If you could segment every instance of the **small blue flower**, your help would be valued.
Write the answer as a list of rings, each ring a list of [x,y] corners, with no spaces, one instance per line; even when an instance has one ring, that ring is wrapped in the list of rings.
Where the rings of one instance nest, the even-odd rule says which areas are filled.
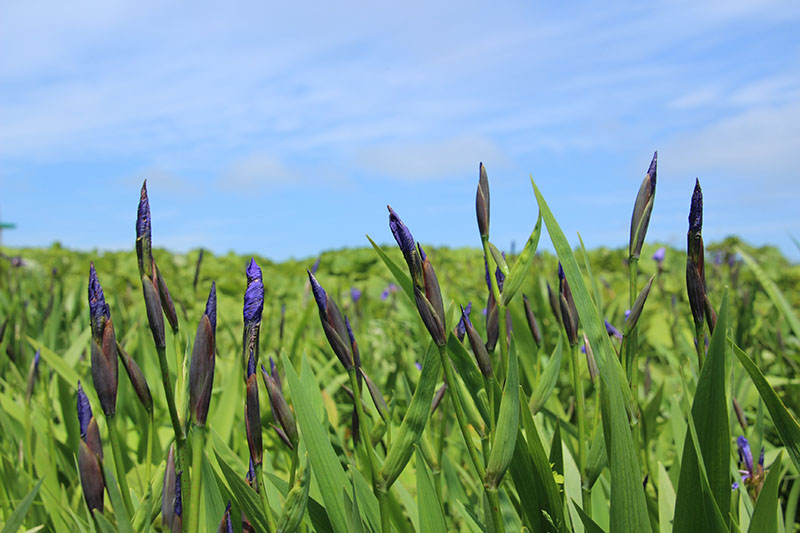
[[[353,302],[353,303],[357,303],[361,297],[362,293],[362,291],[356,287],[352,287],[351,290],[351,298]]]
[[[626,309],[624,312],[625,321],[627,321],[629,317],[631,312],[630,309]]]
[[[622,333],[618,330],[610,323],[606,320],[605,319],[605,324],[606,330],[609,336],[613,336],[621,340],[623,337]]]
[[[654,253],[652,257],[658,264],[662,263],[665,257],[665,253],[666,251],[664,247],[660,247],[662,248],[657,249],[655,253]]]
[[[419,361],[415,361],[414,365],[417,370],[420,371],[422,370],[422,366],[420,362]]]

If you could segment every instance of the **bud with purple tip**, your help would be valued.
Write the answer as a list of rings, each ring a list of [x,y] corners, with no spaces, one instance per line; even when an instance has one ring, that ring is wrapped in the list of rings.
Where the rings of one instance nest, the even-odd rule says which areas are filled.
[[[482,239],[487,239],[489,235],[490,211],[490,198],[487,172],[482,162],[479,165],[479,181],[476,196],[476,212],[478,227]]]
[[[243,331],[243,349],[242,360],[243,368],[247,363],[250,353],[252,352],[257,363],[259,356],[259,335],[263,309],[264,299],[264,289],[261,270],[254,258],[252,258],[246,269],[247,286],[244,294],[243,311],[244,328]]]
[[[704,325],[705,297],[704,252],[702,233],[703,201],[702,190],[697,179],[692,198],[689,219],[689,230],[687,234],[687,255],[686,278],[688,296],[694,322],[697,329],[701,329]]]
[[[377,386],[361,368],[359,371],[367,385],[370,395],[379,414],[384,421],[388,422],[390,415],[388,405]]]
[[[764,448],[762,447],[759,458],[758,463],[754,463],[753,456],[747,438],[740,435],[737,439],[740,473],[745,484],[752,492],[753,498],[757,499],[758,494],[763,486],[765,478],[764,465]]]
[[[460,342],[462,342],[466,334],[466,330],[464,317],[462,315],[459,320],[454,330],[454,333]],[[469,319],[471,312],[473,302],[469,301],[466,307],[463,307],[463,314]]]
[[[487,378],[492,377],[492,370],[491,361],[487,350],[482,340],[472,324],[463,307],[461,309],[467,336],[478,366],[482,374]]]
[[[441,403],[447,390],[447,383],[443,383],[441,387],[438,389],[434,395],[431,406],[431,413],[435,412]]]
[[[205,310],[200,319],[192,352],[189,376],[189,386],[190,398],[189,402],[190,414],[194,424],[201,427],[205,425],[208,412],[213,383],[215,364],[216,297],[215,282],[212,282]]]
[[[655,152],[652,159],[646,175],[642,182],[640,189],[637,195],[631,220],[629,248],[629,254],[630,258],[635,259],[639,258],[649,224],[651,214],[653,206],[656,185],[657,163],[657,152]]]
[[[97,509],[102,513],[104,496],[103,492],[105,487],[101,463],[103,458],[102,445],[97,424],[93,416],[89,401],[79,381],[77,396],[77,408],[81,439],[79,446],[78,460],[79,472],[85,500],[90,511]]]
[[[663,262],[665,258],[665,253],[666,251],[664,247],[660,247],[654,253],[652,257],[655,262],[656,260],[658,270],[659,272],[663,271]]]
[[[622,340],[623,336],[621,332],[616,328],[607,320],[604,320],[605,326],[608,335],[617,338],[618,340]]]
[[[147,382],[142,371],[138,365],[117,341],[117,351],[125,369],[134,390],[143,406],[147,412],[152,412],[153,406],[152,396]]]
[[[353,361],[352,346],[344,317],[333,299],[327,294],[312,273],[308,271],[313,294],[318,307],[321,323],[326,337],[332,349],[347,371],[353,368]]]
[[[231,517],[231,503],[229,499],[226,507],[223,517],[217,529],[217,533],[233,533],[234,531],[232,522]]]
[[[113,325],[108,306],[105,301],[103,291],[98,280],[93,262],[90,266],[88,297],[89,295],[90,319],[92,331],[91,350],[91,362],[93,382],[104,413],[108,416],[115,415],[118,380],[118,367],[115,335]]]
[[[527,296],[523,293],[523,301],[526,318],[527,322],[533,338],[537,346],[541,346],[542,339],[539,327],[533,311]]]

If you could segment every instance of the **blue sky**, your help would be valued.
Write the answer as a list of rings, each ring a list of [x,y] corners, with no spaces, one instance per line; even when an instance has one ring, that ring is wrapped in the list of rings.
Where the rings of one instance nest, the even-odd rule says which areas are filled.
[[[386,204],[391,204],[420,241],[435,245],[478,246],[474,199],[479,160],[488,167],[492,197],[492,240],[501,248],[524,243],[537,215],[529,175],[533,175],[568,236],[580,231],[588,246],[625,246],[634,198],[654,150],[659,150],[659,183],[648,239],[684,247],[689,203],[695,176],[705,189],[705,242],[736,234],[755,244],[775,243],[796,260],[799,255],[788,235],[800,236],[800,182],[796,161],[800,137],[800,3],[730,0],[706,2],[594,3],[584,2],[378,2],[301,6],[289,3],[241,2],[233,6],[200,3],[80,2],[43,6],[29,2],[6,2],[0,10],[0,193],[0,217],[19,226],[3,235],[5,246],[48,245],[56,240],[71,248],[132,249],[138,189],[148,179],[155,245],[182,251],[202,246],[217,252],[257,253],[276,259],[309,257],[325,249],[366,245],[365,232],[380,242],[390,242]]]

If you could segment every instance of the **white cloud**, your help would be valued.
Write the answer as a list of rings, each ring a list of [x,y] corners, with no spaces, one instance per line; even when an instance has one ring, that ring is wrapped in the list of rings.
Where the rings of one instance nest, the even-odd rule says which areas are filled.
[[[270,185],[285,185],[298,182],[302,179],[302,174],[296,170],[288,167],[281,159],[275,156],[263,153],[255,153],[233,161],[221,177],[219,181],[220,188],[242,193],[260,192]]]

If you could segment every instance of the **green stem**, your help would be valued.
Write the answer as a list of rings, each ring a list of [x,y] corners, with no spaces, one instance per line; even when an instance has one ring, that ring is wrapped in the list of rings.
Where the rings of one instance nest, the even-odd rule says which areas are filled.
[[[437,494],[442,505],[444,505],[442,487],[442,465],[446,434],[447,414],[447,395],[445,394],[441,401],[439,408],[441,413],[440,428],[437,455],[437,469],[434,473],[434,477]]]
[[[494,528],[494,533],[505,533],[504,524],[500,507],[498,490],[496,489],[485,489],[489,504],[492,521]]]
[[[298,452],[296,448],[292,450],[291,465],[289,483],[289,490],[291,490],[294,485],[298,463]]]
[[[153,443],[155,432],[155,424],[153,412],[151,408],[148,412],[149,422],[148,432],[147,436],[148,440],[146,446],[146,460],[145,467],[146,493],[145,500],[147,504],[145,515],[144,533],[149,533],[151,522],[150,515],[152,503],[152,488],[151,477],[152,455]]]
[[[192,446],[191,495],[188,520],[188,532],[191,533],[199,532],[199,522],[202,460],[204,444],[205,430],[204,426],[198,426],[194,425],[192,433]]]
[[[260,463],[254,466],[255,468],[259,486],[259,493],[267,522],[267,527],[269,532],[275,531],[275,524],[271,508],[268,502],[267,494],[267,489],[262,464]]]
[[[115,415],[107,415],[108,430],[109,434],[111,447],[115,465],[118,481],[123,498],[124,504],[129,516],[133,517],[133,509],[124,465],[122,456],[120,443],[117,431]]]
[[[586,457],[587,459],[586,446],[585,411],[585,405],[583,383],[580,377],[579,352],[578,344],[571,346],[573,387],[576,401],[576,415],[578,430],[578,452],[577,461],[582,483],[582,488],[585,480],[586,472]],[[588,496],[588,492],[585,489],[583,493],[585,503]]]
[[[190,487],[190,480],[186,478],[190,475],[186,462],[186,438],[185,433],[178,416],[173,389],[166,356],[166,351],[164,346],[157,346],[157,350],[163,388],[168,409],[175,436],[176,448],[176,456],[177,462],[176,471],[182,472],[182,483],[183,487]],[[184,489],[183,496],[187,501],[190,501],[190,496]]]
[[[496,415],[495,406],[494,383],[494,379],[493,375],[487,378],[484,378],[484,384],[485,390],[487,394],[489,402],[490,416],[490,431],[489,435],[491,440],[495,432],[495,419]]]
[[[627,339],[625,358],[625,367],[627,372],[627,376],[635,398],[637,398],[636,388],[637,374],[635,361],[638,348],[638,335],[635,327],[630,333]],[[638,258],[629,257],[629,309],[633,309],[634,304],[638,295],[637,287],[638,265]]]
[[[696,350],[698,358],[698,375],[701,370],[704,362],[705,354],[705,332],[703,324],[698,325],[700,326],[696,326]]]
[[[176,411],[180,414],[186,406],[186,401],[180,401],[186,397],[185,390],[184,361],[184,347],[185,343],[181,342],[180,330],[176,327],[173,331],[173,338],[176,363],[176,390],[178,391],[176,401]],[[177,401],[181,403],[181,405],[177,405]],[[184,411],[182,414],[187,415]]]
[[[368,458],[368,468],[373,487],[373,492],[378,500],[381,517],[382,529],[383,533],[389,533],[390,529],[390,516],[387,499],[387,493],[380,489],[379,469],[371,437],[370,425],[365,415],[361,401],[361,394],[358,385],[355,367],[348,370],[351,387],[354,395],[354,401],[359,422],[361,436],[361,440],[365,445]]]

